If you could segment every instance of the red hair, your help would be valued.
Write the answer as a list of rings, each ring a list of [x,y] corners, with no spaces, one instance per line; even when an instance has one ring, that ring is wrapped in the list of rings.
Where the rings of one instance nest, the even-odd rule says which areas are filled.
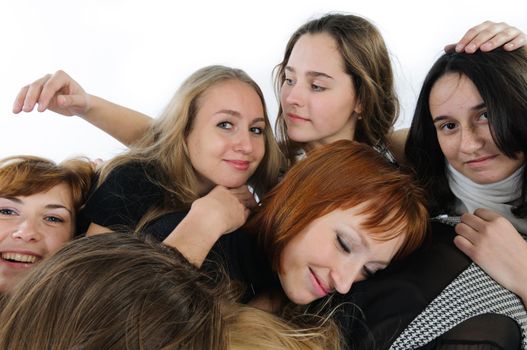
[[[342,140],[314,150],[308,154],[307,158],[299,162],[288,171],[284,178],[262,201],[263,205],[259,208],[249,223],[258,233],[258,240],[269,258],[273,269],[277,270],[280,265],[280,256],[286,244],[314,220],[336,209],[348,209],[362,204],[361,213],[368,217],[362,226],[378,240],[388,240],[404,234],[404,241],[393,259],[399,259],[409,254],[423,242],[427,231],[428,214],[424,192],[414,181],[412,176],[395,167],[369,146],[351,141]]]

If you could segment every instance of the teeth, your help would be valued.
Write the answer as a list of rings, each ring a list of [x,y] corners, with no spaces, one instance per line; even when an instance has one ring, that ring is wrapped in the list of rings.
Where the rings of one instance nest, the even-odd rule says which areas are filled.
[[[36,256],[23,254],[18,253],[14,253],[8,252],[10,253],[2,253],[2,259],[12,261],[24,263],[33,263],[37,260]]]

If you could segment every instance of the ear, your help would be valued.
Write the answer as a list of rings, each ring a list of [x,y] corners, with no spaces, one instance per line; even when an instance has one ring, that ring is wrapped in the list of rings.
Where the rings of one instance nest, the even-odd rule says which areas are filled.
[[[358,114],[360,115],[363,111],[362,103],[360,101],[356,101],[355,104],[353,111],[354,114]]]

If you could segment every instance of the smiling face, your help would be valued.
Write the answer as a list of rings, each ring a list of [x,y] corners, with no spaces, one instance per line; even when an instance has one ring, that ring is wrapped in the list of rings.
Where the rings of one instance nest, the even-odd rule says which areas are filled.
[[[525,163],[524,154],[518,154],[516,159],[509,158],[499,150],[492,137],[487,117],[487,109],[476,87],[471,80],[464,75],[449,73],[437,80],[431,91],[429,99],[430,111],[436,130],[438,140],[442,151],[446,159],[455,169],[474,182],[481,184],[495,183],[508,177]]]
[[[321,33],[317,34],[305,34],[300,37],[294,46],[285,69],[285,80],[281,88],[280,99],[287,128],[288,137],[294,141],[306,143],[311,147],[315,147],[342,139],[354,140],[357,117],[356,113],[360,113],[361,107],[357,100],[351,77],[344,71],[344,63],[335,41],[329,34]]]
[[[365,279],[377,271],[386,267],[395,255],[404,240],[404,235],[398,235],[392,239],[384,241],[377,240],[361,227],[366,218],[363,214],[359,214],[360,207],[353,207],[348,209],[338,209],[314,220],[287,244],[282,252],[279,276],[284,292],[290,300],[297,304],[306,304],[335,291],[339,293],[347,293],[354,282]]]
[[[13,288],[19,280],[23,278],[36,263],[58,251],[65,243],[71,240],[74,230],[74,212],[70,188],[65,184],[60,184],[47,191],[28,196],[6,197],[0,197],[0,293],[7,292]]]
[[[199,109],[193,123],[192,128],[187,138],[187,144],[192,165],[198,174],[200,182],[200,194],[208,191],[215,185],[220,185],[230,188],[238,187],[245,184],[258,167],[265,153],[265,137],[263,132],[266,126],[263,107],[260,97],[249,84],[235,80],[229,80],[217,84],[209,88],[200,98]]]

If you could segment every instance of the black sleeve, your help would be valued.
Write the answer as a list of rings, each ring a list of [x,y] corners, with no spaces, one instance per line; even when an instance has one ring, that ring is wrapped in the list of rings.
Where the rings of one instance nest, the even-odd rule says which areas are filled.
[[[469,319],[459,324],[429,344],[421,348],[423,350],[427,349],[442,350],[502,350],[504,349],[517,350],[521,348],[521,344],[522,334],[516,321],[506,316],[497,314],[483,314]]]
[[[133,229],[145,213],[153,206],[161,203],[163,196],[162,190],[156,185],[149,181],[147,174],[149,169],[137,163],[132,163],[119,166],[111,172],[100,186],[94,189],[81,213],[84,220],[95,223],[99,225],[118,230],[125,228]]]
[[[271,271],[270,266],[263,252],[258,246],[255,235],[243,229],[239,229],[231,233],[224,235],[218,240],[211,250],[204,263],[203,268],[210,271],[218,268],[218,264],[225,270],[231,279],[243,283],[246,288],[246,293],[241,297],[241,302],[247,302],[260,292],[267,289],[279,286],[279,282],[275,274]]]

